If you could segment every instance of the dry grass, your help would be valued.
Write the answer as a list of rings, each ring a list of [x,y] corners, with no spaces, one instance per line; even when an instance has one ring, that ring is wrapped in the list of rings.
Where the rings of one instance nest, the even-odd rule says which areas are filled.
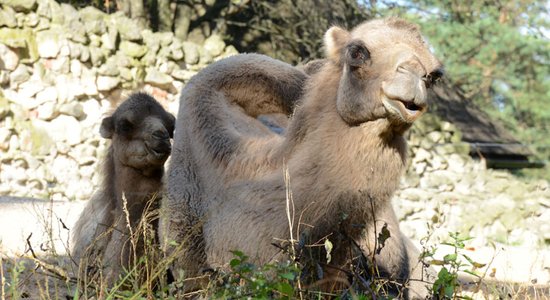
[[[262,291],[273,297],[285,299],[321,299],[329,297],[338,297],[350,299],[371,299],[376,294],[392,295],[388,287],[396,284],[372,275],[377,273],[360,254],[349,270],[337,270],[347,276],[334,278],[329,284],[336,283],[334,293],[320,293],[317,288],[328,283],[324,280],[311,278],[319,275],[303,268],[307,265],[319,268],[323,263],[304,260],[303,249],[320,249],[328,252],[328,238],[313,245],[301,245],[293,237],[300,236],[300,218],[295,216],[291,192],[287,196],[287,215],[292,239],[282,244],[289,255],[289,261],[281,264],[272,264],[265,266],[255,266],[244,260],[237,265],[205,274],[203,279],[209,280],[208,286],[204,289],[185,293],[185,287],[188,281],[198,278],[186,278],[184,273],[173,274],[173,278],[168,278],[167,271],[175,258],[183,254],[182,244],[178,246],[172,257],[164,257],[155,232],[150,225],[158,219],[158,209],[147,209],[138,227],[129,229],[131,233],[125,246],[130,248],[134,254],[130,260],[130,268],[123,273],[113,285],[108,286],[102,273],[101,261],[84,261],[77,264],[70,255],[62,255],[58,253],[68,253],[68,240],[63,244],[66,249],[56,249],[51,247],[45,251],[35,251],[32,244],[32,234],[27,239],[27,250],[24,255],[17,257],[0,256],[0,300],[9,299],[173,299],[199,297],[215,298],[220,297],[227,298],[254,297],[256,291]],[[490,278],[475,280],[463,276],[460,295],[476,299],[526,299],[541,300],[550,299],[550,287],[527,284],[515,284],[495,281]],[[48,233],[49,245],[53,245],[53,239],[60,239],[60,233],[55,231],[52,222],[61,222],[63,220],[49,216],[36,216],[43,219]],[[260,286],[253,282],[255,278],[265,278],[265,284]],[[287,284],[291,286],[291,295],[280,291],[281,287],[288,288]],[[92,275],[87,271],[93,268],[100,270]],[[290,179],[286,177],[287,186],[290,191]],[[139,252],[145,253],[140,258],[135,254]],[[61,228],[67,228],[63,224],[59,224]]]

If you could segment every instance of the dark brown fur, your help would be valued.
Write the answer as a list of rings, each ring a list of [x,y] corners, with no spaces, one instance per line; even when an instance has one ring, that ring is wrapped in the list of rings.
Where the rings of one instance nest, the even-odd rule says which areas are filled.
[[[399,225],[391,204],[391,197],[398,186],[406,165],[406,144],[403,134],[426,109],[426,77],[440,68],[439,63],[428,50],[415,26],[398,19],[387,19],[364,23],[350,32],[333,26],[326,34],[327,60],[308,69],[315,74],[309,77],[299,69],[264,56],[252,54],[235,56],[213,64],[196,75],[183,90],[176,128],[174,151],[168,173],[167,194],[162,204],[161,227],[167,254],[176,256],[175,271],[182,269],[190,276],[198,275],[201,269],[226,265],[232,257],[231,250],[241,250],[257,263],[284,260],[287,256],[271,244],[291,239],[314,243],[327,238],[334,243],[332,259],[325,270],[345,269],[351,264],[357,252],[375,262],[381,273],[405,285],[411,277],[416,280],[424,279],[418,251],[399,231]],[[286,133],[278,136],[254,118],[262,114],[288,114],[292,112]],[[407,298],[424,297],[428,292],[421,281],[411,281],[409,289],[404,291]],[[377,237],[384,227],[391,233],[380,250],[377,246]],[[288,187],[292,193],[291,216],[287,215]],[[322,261],[325,254],[321,248],[315,256]],[[287,169],[290,179],[287,186],[283,175]],[[185,250],[179,254],[173,242]]]
[[[87,204],[72,231],[72,257],[81,266],[81,275],[94,276],[101,274],[103,280],[110,284],[121,274],[122,270],[131,267],[134,260],[143,254],[143,241],[137,238],[141,235],[135,234],[136,249],[132,247],[130,240],[130,230],[136,233],[145,213],[158,207],[157,195],[162,188],[163,165],[171,151],[170,138],[173,134],[175,118],[164,110],[160,104],[147,94],[135,93],[123,102],[110,117],[103,119],[100,131],[102,137],[113,140],[103,163],[103,180],[101,186]],[[157,225],[153,222],[152,226],[156,229]]]

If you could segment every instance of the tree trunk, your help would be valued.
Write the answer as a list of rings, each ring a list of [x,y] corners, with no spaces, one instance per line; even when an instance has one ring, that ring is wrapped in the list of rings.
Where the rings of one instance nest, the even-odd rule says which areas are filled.
[[[140,27],[140,29],[145,29],[148,25],[148,21],[147,17],[145,13],[144,4],[143,0],[130,0],[131,4],[131,18],[137,21]]]
[[[188,5],[182,4],[178,4],[176,8],[176,15],[174,23],[174,30],[175,36],[183,40],[186,40],[188,35],[191,19],[192,9]]]
[[[158,30],[161,31],[171,31],[173,30],[174,20],[174,10],[171,5],[170,0],[158,0]]]
[[[118,11],[122,11],[127,17],[131,17],[131,5],[130,1],[132,0],[116,0],[116,4],[117,8]]]

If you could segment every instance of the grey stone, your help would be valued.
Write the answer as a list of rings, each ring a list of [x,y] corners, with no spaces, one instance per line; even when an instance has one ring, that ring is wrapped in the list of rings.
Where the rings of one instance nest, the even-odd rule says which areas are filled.
[[[80,144],[75,146],[69,151],[68,155],[74,159],[76,161],[77,161],[80,166],[92,164],[92,163],[97,162],[97,152],[96,147],[93,146],[88,144]]]
[[[199,53],[200,57],[199,61],[199,65],[205,65],[209,64],[213,61],[214,57],[211,55],[209,51],[208,51],[204,48],[199,48]]]
[[[104,64],[103,64],[99,67],[98,72],[99,75],[112,76],[118,76],[120,72],[119,73],[119,68],[116,57],[109,57]]]
[[[171,74],[173,77],[177,79],[185,82],[192,78],[198,72],[182,69],[175,69]]]
[[[156,69],[158,69],[159,72],[166,74],[171,74],[174,70],[178,69],[178,65],[175,62],[171,61],[168,61],[160,63]]]
[[[116,28],[120,34],[121,40],[134,41],[141,41],[142,39],[141,30],[142,28],[136,20],[128,18],[122,12],[118,12],[113,14],[111,20],[112,23]]]
[[[0,90],[0,120],[3,120],[10,110],[10,105],[9,101],[5,98],[2,92]]]
[[[85,44],[89,43],[89,38],[87,34],[86,26],[81,22],[77,19],[73,19],[75,20],[71,20],[68,26],[71,29],[68,36],[70,40],[74,41],[74,42],[82,44]]]
[[[38,54],[43,58],[52,58],[57,56],[61,47],[60,40],[64,38],[64,33],[60,29],[56,28],[51,28],[50,30],[42,31],[36,33],[36,39],[38,50]]]
[[[34,13],[30,13],[25,16],[24,26],[31,27],[35,27],[38,25],[39,21],[40,20],[38,15]]]
[[[106,56],[102,49],[101,48],[90,46],[92,47],[88,47],[90,55],[90,58],[93,66],[99,66],[105,62]]]
[[[160,58],[158,59],[163,61],[167,59],[171,56],[171,52],[170,48],[166,47],[161,47],[157,53],[156,57]]]
[[[78,169],[78,164],[75,160],[68,157],[64,155],[60,155],[55,158],[51,166],[51,173],[54,174],[56,182],[66,184],[70,186],[69,182],[73,182],[79,178]]]
[[[147,52],[147,48],[146,46],[131,42],[127,41],[121,41],[119,48],[122,53],[131,57],[138,58],[142,57]]]
[[[39,1],[38,4],[36,11],[39,16],[44,17],[48,19],[51,19],[51,14],[50,1],[46,0],[47,1]]]
[[[101,39],[100,35],[93,34],[89,34],[88,36],[90,40],[89,46],[91,46],[99,48],[101,47]]]
[[[0,69],[4,70],[13,71],[16,69],[19,63],[19,58],[17,54],[11,49],[5,45],[0,43]]]
[[[412,163],[429,161],[432,156],[431,153],[426,150],[422,148],[418,148],[416,151],[412,160]]]
[[[167,47],[172,44],[175,39],[174,34],[173,32],[168,31],[166,32],[159,32],[155,34],[158,36],[160,43],[163,47]]]
[[[92,98],[85,101],[81,102],[82,108],[86,115],[84,119],[80,122],[84,128],[90,129],[97,137],[96,131],[100,128],[98,128],[99,122],[102,118],[102,111],[100,103],[96,100]]]
[[[73,59],[70,62],[70,67],[69,65],[70,73],[74,76],[78,77],[81,75],[83,66],[81,62],[79,60]]]
[[[4,44],[12,48],[27,48],[27,41],[33,39],[34,39],[34,35],[30,30],[26,29],[10,28],[2,27],[0,30],[0,41]]]
[[[54,119],[45,127],[47,131],[52,137],[54,141],[59,142],[66,142],[69,146],[76,145],[81,143],[81,126],[77,119],[71,116],[64,115],[60,115]]]
[[[50,10],[51,14],[51,24],[62,25],[65,23],[65,14],[62,9],[60,5],[60,4],[55,1],[49,1]]]
[[[84,112],[83,106],[79,102],[73,101],[70,102],[62,104],[59,108],[60,113],[75,117],[79,120],[85,118],[86,114]]]
[[[93,33],[99,35],[105,32],[106,28],[105,20],[106,14],[96,8],[89,6],[79,10],[79,14],[82,21],[85,25],[86,31],[89,33]]]
[[[458,173],[463,173],[465,170],[465,161],[460,155],[453,153],[448,157],[447,161],[448,167],[446,168],[450,171]]]
[[[116,44],[118,36],[118,31],[115,26],[111,25],[108,28],[107,32],[101,35],[101,41],[102,47],[112,51],[116,50]]]
[[[97,79],[97,89],[100,91],[109,91],[113,89],[119,85],[121,80],[117,77],[109,76],[98,76]]]
[[[10,83],[12,86],[16,86],[26,81],[30,78],[31,74],[30,73],[30,69],[26,66],[22,64],[19,64],[15,70],[11,73],[10,74]]]
[[[42,104],[37,108],[38,115],[38,119],[39,118],[43,120],[51,120],[56,117],[59,114],[56,110],[56,104],[53,102],[46,102]]]
[[[19,140],[17,136],[15,134],[10,137],[9,146],[8,152],[17,152],[20,150],[19,145]]]
[[[140,60],[141,64],[147,66],[157,65],[157,57],[160,61],[161,60],[165,59],[160,57],[156,53],[148,51]]]
[[[124,81],[131,81],[132,79],[132,74],[130,69],[125,67],[121,67],[119,70],[120,74],[120,78]]]
[[[0,71],[0,85],[7,85],[9,82],[9,73],[7,71],[1,70]]]
[[[12,132],[10,129],[2,127],[0,127],[0,149],[4,152],[8,150],[9,148],[9,141],[11,137],[12,133]]]
[[[160,42],[158,38],[157,37],[157,33],[151,32],[153,31],[149,29],[145,29],[141,31],[141,35],[144,43],[149,47],[157,45],[158,47],[160,44]]]
[[[446,169],[447,167],[447,163],[444,157],[440,156],[433,156],[429,161],[430,169],[433,170],[439,170]]]
[[[82,47],[80,48],[81,52],[79,58],[80,61],[84,63],[90,60],[91,56],[91,52],[89,48],[87,47]]]
[[[98,89],[96,84],[97,76],[93,72],[85,70],[84,69],[81,78],[83,85],[83,89],[85,94],[90,96],[94,96],[98,95]]]
[[[491,180],[487,182],[485,186],[486,190],[494,194],[498,194],[502,192],[508,187],[509,183],[507,179],[492,178]]]
[[[82,49],[84,46],[70,41],[69,43],[70,57],[70,58],[75,59],[80,59],[81,53],[82,53]]]
[[[19,12],[28,12],[33,10],[36,8],[37,4],[36,0],[2,0],[3,7],[4,6],[8,6]]]
[[[43,90],[46,86],[43,81],[39,80],[30,80],[23,82],[19,87],[19,93],[22,97],[27,98],[33,97],[39,92]]]
[[[50,86],[41,91],[36,94],[36,98],[39,103],[51,102],[54,103],[58,100],[58,96],[57,89],[54,87]]]
[[[232,45],[227,45],[224,52],[221,56],[223,58],[239,54],[238,50]]]
[[[50,60],[49,60],[51,71],[53,71],[58,74],[62,73],[64,74],[69,73],[70,69],[70,57],[68,56],[59,56],[55,58]]]
[[[173,43],[170,47],[170,55],[169,57],[177,61],[182,60],[184,57],[184,52],[181,43]]]
[[[203,46],[206,51],[213,57],[216,57],[222,54],[224,50],[225,46],[225,44],[223,40],[220,36],[216,34],[212,34],[211,36],[206,39]]]
[[[160,72],[155,68],[146,68],[145,82],[148,83],[159,86],[163,86],[169,84],[173,81],[172,77],[166,74]]]
[[[420,187],[430,189],[430,188],[439,190],[440,191],[446,191],[451,190],[454,184],[457,180],[457,175],[449,171],[443,170],[437,170],[426,176],[421,177],[420,182]]]
[[[51,152],[54,142],[49,135],[47,131],[44,127],[35,125],[35,122],[45,122],[38,119],[33,119],[32,122],[22,122],[17,125],[18,129],[19,135],[17,143],[20,150],[31,154],[32,155],[47,155]],[[12,146],[10,140],[10,151]],[[15,135],[11,136],[14,137]]]
[[[68,75],[63,74],[58,76],[58,80],[56,81],[55,86],[58,93],[58,104],[65,103],[72,100],[77,97],[85,95],[84,88],[84,82],[80,80],[80,78],[75,76],[71,74],[66,74]]]
[[[196,64],[199,62],[200,56],[199,51],[199,47],[197,44],[190,42],[183,42],[182,45],[184,51],[185,61],[188,64]]]
[[[80,16],[78,10],[73,6],[66,3],[62,3],[61,2],[60,7],[64,15],[66,23],[71,21],[79,18]]]
[[[122,52],[118,51],[112,58],[116,63],[116,65],[120,68],[126,68],[130,67],[135,63],[135,59],[124,55]]]
[[[424,173],[426,171],[427,167],[427,163],[424,161],[416,163],[413,164],[414,171],[415,173],[420,175]]]
[[[0,27],[5,26],[11,28],[13,28],[17,26],[17,21],[15,17],[15,12],[11,7],[7,6],[2,9],[0,9]]]

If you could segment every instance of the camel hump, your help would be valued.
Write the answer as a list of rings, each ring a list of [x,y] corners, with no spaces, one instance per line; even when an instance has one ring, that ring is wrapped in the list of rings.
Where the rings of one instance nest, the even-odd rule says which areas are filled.
[[[182,93],[181,103],[182,105],[202,97],[195,96],[206,91],[214,91],[221,92],[229,103],[240,106],[247,115],[255,118],[262,114],[282,113],[290,114],[303,93],[303,88],[308,76],[305,72],[291,65],[264,55],[256,54],[240,54],[223,59],[208,66],[192,78]]]

